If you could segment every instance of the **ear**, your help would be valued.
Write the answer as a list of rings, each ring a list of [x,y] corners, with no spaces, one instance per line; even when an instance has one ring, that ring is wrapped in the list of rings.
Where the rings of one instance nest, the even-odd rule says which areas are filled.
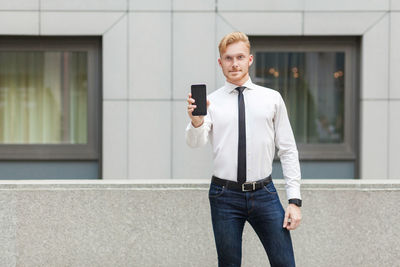
[[[221,66],[222,68],[221,58],[218,58],[218,62],[219,66]]]
[[[249,59],[249,66],[251,66],[253,62],[253,56],[254,55],[250,54]]]

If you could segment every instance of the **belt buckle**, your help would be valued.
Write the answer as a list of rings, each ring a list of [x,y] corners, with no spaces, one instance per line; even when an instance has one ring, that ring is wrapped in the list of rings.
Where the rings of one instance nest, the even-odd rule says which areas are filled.
[[[242,192],[254,191],[256,186],[256,182],[246,182],[248,183],[243,183],[242,186]],[[245,185],[250,185],[248,184],[252,185],[250,184],[254,185],[252,187],[252,189],[245,189]]]

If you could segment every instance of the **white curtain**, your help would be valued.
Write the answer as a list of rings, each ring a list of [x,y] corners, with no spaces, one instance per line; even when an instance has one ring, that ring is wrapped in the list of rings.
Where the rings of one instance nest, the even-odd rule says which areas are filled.
[[[63,143],[74,144],[87,142],[87,54],[83,52],[24,52],[2,51],[0,55],[0,143],[5,144],[59,144]]]

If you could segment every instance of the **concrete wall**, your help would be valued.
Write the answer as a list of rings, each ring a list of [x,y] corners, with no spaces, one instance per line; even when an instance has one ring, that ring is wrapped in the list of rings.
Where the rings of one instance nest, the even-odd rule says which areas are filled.
[[[0,181],[0,266],[7,266],[156,266],[218,266],[212,230],[208,198],[208,180],[171,180],[167,183],[163,180],[156,180],[149,184],[148,180],[82,181]],[[398,207],[400,200],[400,182],[391,180],[344,181],[340,180],[303,180],[302,191],[304,206],[302,210],[303,219],[299,228],[291,232],[298,267],[328,266],[332,267],[355,266],[400,266],[400,229]],[[268,266],[268,259],[259,240],[251,227],[246,223],[243,240],[243,266]],[[286,210],[286,198],[282,180],[274,180],[281,200]]]

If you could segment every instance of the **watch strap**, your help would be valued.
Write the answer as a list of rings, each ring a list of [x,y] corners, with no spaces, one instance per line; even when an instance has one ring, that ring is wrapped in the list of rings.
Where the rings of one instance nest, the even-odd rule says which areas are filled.
[[[289,204],[294,204],[299,207],[303,206],[302,205],[302,200],[300,199],[289,199]]]

